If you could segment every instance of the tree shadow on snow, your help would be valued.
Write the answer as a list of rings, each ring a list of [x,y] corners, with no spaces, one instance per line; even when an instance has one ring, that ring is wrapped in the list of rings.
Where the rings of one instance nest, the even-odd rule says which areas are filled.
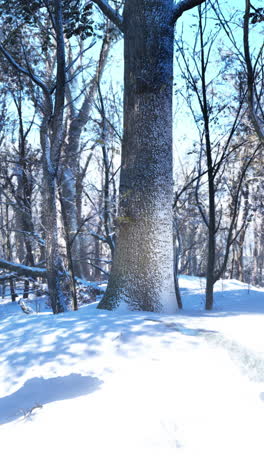
[[[24,415],[25,417],[33,415],[33,411],[48,403],[62,400],[71,399],[88,394],[98,389],[103,382],[96,377],[88,376],[83,376],[79,374],[71,374],[67,376],[44,379],[43,377],[39,377],[33,378],[25,382],[24,385],[15,392],[0,399],[0,424],[5,424],[19,418]]]

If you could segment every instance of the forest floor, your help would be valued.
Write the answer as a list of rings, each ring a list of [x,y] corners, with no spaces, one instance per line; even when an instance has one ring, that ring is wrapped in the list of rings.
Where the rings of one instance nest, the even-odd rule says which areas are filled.
[[[140,467],[218,468],[264,468],[264,289],[255,288],[234,280],[223,280],[216,284],[215,307],[212,312],[204,312],[204,279],[183,276],[179,279],[185,309],[172,316],[124,311],[112,312],[96,310],[96,303],[81,307],[78,311],[55,316],[51,314],[43,299],[32,299],[31,304],[39,313],[25,316],[17,304],[12,304],[8,298],[0,301],[0,446],[1,467],[6,468],[55,468]]]

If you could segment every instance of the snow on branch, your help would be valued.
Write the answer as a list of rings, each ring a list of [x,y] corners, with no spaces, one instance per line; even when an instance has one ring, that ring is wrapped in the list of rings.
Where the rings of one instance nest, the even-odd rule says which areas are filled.
[[[47,275],[46,269],[41,268],[31,267],[7,261],[3,259],[0,259],[0,268],[5,269],[3,270],[11,271],[15,272],[18,276],[23,276],[35,278],[42,277],[46,277]]]
[[[107,243],[107,241],[105,237],[100,235],[97,233],[91,230],[89,232],[90,235],[99,240],[105,243]]]
[[[16,279],[17,277],[18,276],[14,273],[7,273],[5,274],[1,274],[0,277],[0,283],[13,279]]]
[[[16,61],[11,55],[3,46],[4,45],[0,44],[0,51],[5,57],[8,61],[19,73],[23,73],[25,75],[29,76],[32,80],[36,84],[48,95],[49,95],[49,91],[45,84],[29,70],[26,69],[20,65]]]
[[[11,271],[15,273],[14,275],[10,274],[6,274],[0,275],[0,282],[6,280],[14,278],[18,276],[21,276],[34,279],[39,277],[46,278],[47,276],[47,270],[44,268],[40,268],[27,266],[20,264],[14,263],[0,258],[0,267],[4,270]],[[96,287],[100,288],[95,282],[88,282],[80,278],[76,277],[75,276],[75,280],[87,286],[95,288]],[[98,267],[101,271],[107,275],[108,273]],[[91,265],[95,267],[95,265]]]
[[[93,1],[101,10],[108,18],[111,21],[123,32],[123,19],[109,4],[106,0],[93,0]]]
[[[183,0],[179,2],[174,6],[174,8],[172,22],[175,23],[182,14],[186,11],[200,5],[206,1],[207,0]]]

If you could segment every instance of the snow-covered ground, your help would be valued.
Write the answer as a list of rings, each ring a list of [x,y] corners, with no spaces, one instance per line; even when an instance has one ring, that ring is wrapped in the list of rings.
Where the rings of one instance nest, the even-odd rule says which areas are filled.
[[[116,467],[240,468],[244,467],[264,468],[264,290],[251,287],[234,280],[223,280],[216,285],[215,309],[209,313],[204,311],[204,280],[191,277],[181,277],[180,282],[185,310],[173,316],[123,311],[109,312],[96,309],[96,303],[85,306],[78,311],[56,316],[50,314],[42,300],[33,301],[31,306],[41,310],[37,315],[24,315],[18,305],[4,300],[0,302],[0,447],[1,467],[8,468]]]

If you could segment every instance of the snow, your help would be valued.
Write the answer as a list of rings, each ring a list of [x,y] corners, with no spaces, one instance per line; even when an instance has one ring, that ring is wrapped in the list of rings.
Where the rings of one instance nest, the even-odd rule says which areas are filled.
[[[179,277],[183,296],[184,310],[174,315],[132,312],[119,308],[118,312],[96,310],[96,304],[90,304],[75,312],[69,312],[55,316],[50,313],[43,299],[41,303],[30,301],[30,307],[41,309],[41,314],[24,315],[19,307],[7,299],[0,301],[0,422],[1,464],[6,468],[21,467],[106,467],[195,467],[199,468],[224,467],[263,467],[264,399],[264,291],[234,280],[226,280],[216,283],[215,310],[204,311],[204,279],[192,277]]]

